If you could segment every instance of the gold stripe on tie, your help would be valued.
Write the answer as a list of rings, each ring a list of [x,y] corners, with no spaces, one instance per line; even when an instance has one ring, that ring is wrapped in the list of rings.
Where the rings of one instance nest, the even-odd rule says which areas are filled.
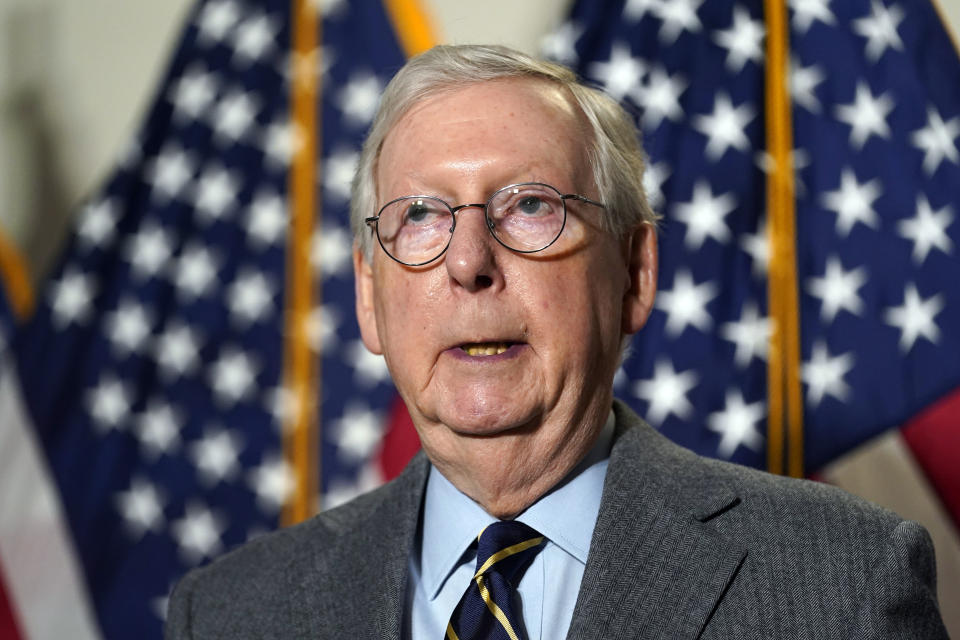
[[[452,622],[448,622],[448,625],[446,633],[446,638],[449,640],[460,640],[453,628]]]
[[[475,574],[475,580],[484,574],[494,564],[505,558],[540,544],[544,539],[543,535],[516,544],[506,548],[496,553],[491,555]]]
[[[519,639],[506,615],[502,610],[492,599],[484,583],[482,575],[477,575],[475,579],[481,596],[490,611],[502,625],[511,640],[519,640]],[[527,544],[526,548],[530,546],[528,541],[514,546],[518,546],[523,544]]]

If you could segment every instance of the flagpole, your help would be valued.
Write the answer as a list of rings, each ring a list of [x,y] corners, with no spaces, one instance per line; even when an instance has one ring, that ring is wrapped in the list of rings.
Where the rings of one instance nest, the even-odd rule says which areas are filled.
[[[768,273],[768,304],[773,326],[768,367],[768,470],[782,475],[786,456],[786,472],[793,477],[803,476],[803,412],[800,382],[799,315],[797,286],[794,172],[792,154],[793,147],[790,102],[786,81],[789,40],[786,21],[786,5],[784,0],[765,0],[766,44],[766,81],[765,94],[767,150],[772,160],[771,168],[767,175],[767,200],[770,258]]]
[[[314,295],[322,301],[322,278],[318,278],[314,289],[310,259],[310,244],[315,226],[320,226],[322,216],[316,193],[317,169],[317,150],[320,144],[320,125],[318,121],[320,83],[316,58],[321,27],[314,4],[308,0],[293,0],[293,53],[291,60],[291,126],[295,142],[289,178],[290,223],[287,252],[287,292],[285,326],[285,389],[292,401],[286,419],[284,441],[286,459],[292,464],[295,481],[291,498],[286,503],[281,518],[281,525],[290,525],[311,517],[318,509],[320,490],[319,443],[320,415],[316,398],[320,376],[321,358],[314,355],[309,342],[308,325]]]
[[[432,47],[438,43],[436,32],[421,4],[418,0],[385,0],[385,7],[390,17],[401,45],[407,57],[412,57]]]
[[[28,269],[21,255],[16,247],[3,232],[0,232],[0,277],[12,309],[19,321],[25,320],[33,311],[35,302]]]

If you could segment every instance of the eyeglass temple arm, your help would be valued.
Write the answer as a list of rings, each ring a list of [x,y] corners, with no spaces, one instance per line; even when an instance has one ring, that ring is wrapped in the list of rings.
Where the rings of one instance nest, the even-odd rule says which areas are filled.
[[[565,194],[560,197],[565,200],[571,199],[589,204],[595,206],[600,207],[605,209],[607,207],[602,203],[578,194]]]

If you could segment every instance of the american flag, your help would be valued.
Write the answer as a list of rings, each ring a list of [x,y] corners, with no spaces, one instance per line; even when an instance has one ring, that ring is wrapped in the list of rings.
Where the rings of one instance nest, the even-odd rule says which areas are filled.
[[[395,394],[383,360],[364,350],[353,318],[352,243],[347,214],[350,186],[362,137],[373,116],[383,87],[406,58],[390,15],[381,2],[313,2],[322,15],[321,46],[306,59],[290,53],[294,19],[291,0],[202,0],[196,5],[141,130],[108,180],[83,206],[59,266],[38,293],[36,310],[10,340],[14,371],[4,387],[3,414],[22,428],[6,430],[0,485],[5,486],[0,513],[0,601],[5,592],[13,614],[1,625],[3,637],[160,638],[168,593],[184,572],[278,525],[281,509],[293,491],[294,474],[284,454],[282,430],[294,402],[283,378],[290,195],[287,189],[292,156],[306,140],[289,112],[292,69],[315,70],[322,95],[317,187],[322,196],[322,223],[313,230],[310,258],[322,294],[309,318],[311,346],[324,371],[319,390],[323,505],[332,505],[380,482],[379,445]],[[31,472],[49,478],[52,489],[44,494]]]
[[[960,203],[960,61],[933,7],[924,0],[789,0],[789,85],[793,122],[797,265],[805,473],[813,473],[841,454],[888,429],[900,426],[937,401],[953,403],[944,418],[960,411],[960,222],[956,222]],[[655,209],[661,213],[659,297],[647,327],[638,335],[616,383],[618,393],[672,439],[703,454],[758,467],[766,466],[768,402],[767,359],[772,326],[767,299],[767,268],[771,254],[767,233],[766,172],[772,167],[765,138],[764,68],[767,31],[760,0],[584,0],[575,2],[569,20],[545,40],[546,54],[569,65],[635,112],[650,160],[645,186]],[[955,522],[960,523],[960,484],[954,456],[950,471],[927,468]],[[956,417],[935,425],[932,448],[960,452]]]

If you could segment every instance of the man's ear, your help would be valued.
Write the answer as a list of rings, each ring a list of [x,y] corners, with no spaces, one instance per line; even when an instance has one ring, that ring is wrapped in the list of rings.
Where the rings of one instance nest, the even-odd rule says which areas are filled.
[[[362,339],[366,347],[373,353],[379,355],[383,354],[377,327],[374,297],[374,287],[372,267],[365,257],[361,248],[355,245],[353,251],[353,257],[355,281],[356,313]]]
[[[626,256],[629,280],[624,296],[622,311],[622,330],[624,334],[634,334],[644,326],[652,309],[656,291],[658,270],[657,259],[657,239],[655,226],[650,223],[644,223],[629,237]]]

